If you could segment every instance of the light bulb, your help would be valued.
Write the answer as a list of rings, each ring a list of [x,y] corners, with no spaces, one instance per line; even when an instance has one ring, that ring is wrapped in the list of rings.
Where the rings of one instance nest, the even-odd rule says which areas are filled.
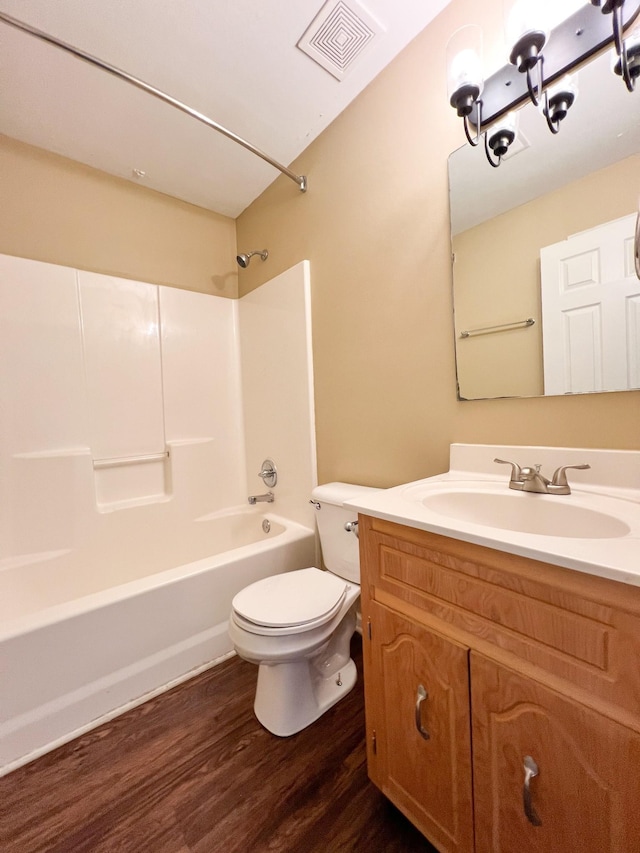
[[[585,0],[515,0],[505,0],[505,26],[507,43],[509,47],[513,47],[520,39],[532,33],[540,32],[544,34],[546,42],[549,38],[551,30],[579,9],[585,5]]]
[[[482,32],[479,26],[468,25],[456,31],[447,44],[447,85],[450,102],[457,110],[459,115],[468,115],[482,92],[483,86],[482,63]]]
[[[537,2],[537,0],[516,0],[515,4],[513,0],[507,0],[505,24],[507,44],[510,48],[518,43],[523,37],[536,32],[544,33],[545,41],[548,36],[550,28],[548,24],[548,4],[544,2]]]
[[[483,83],[482,79],[481,64],[480,59],[475,51],[470,47],[459,52],[453,59],[449,70],[450,90],[450,94],[464,85],[476,85],[481,89]]]

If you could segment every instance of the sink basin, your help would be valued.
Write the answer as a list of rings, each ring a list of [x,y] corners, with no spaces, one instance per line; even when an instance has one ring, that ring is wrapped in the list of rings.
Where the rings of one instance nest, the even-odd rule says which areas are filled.
[[[449,487],[445,490],[438,490],[430,493],[426,490],[404,496],[418,501],[431,512],[459,521],[487,527],[543,536],[564,537],[576,539],[600,539],[619,538],[630,534],[630,527],[621,519],[614,515],[581,505],[578,499],[566,498],[513,491],[468,490]]]
[[[362,514],[370,516],[372,529],[381,534],[395,535],[386,524],[410,527],[443,537],[640,587],[640,451],[621,451],[523,446],[475,445],[452,444],[449,472],[369,493],[348,503]],[[494,458],[515,459],[521,465],[536,462],[547,475],[563,466],[588,464],[592,467],[570,472],[571,495],[538,494],[509,489],[508,474],[494,465]]]

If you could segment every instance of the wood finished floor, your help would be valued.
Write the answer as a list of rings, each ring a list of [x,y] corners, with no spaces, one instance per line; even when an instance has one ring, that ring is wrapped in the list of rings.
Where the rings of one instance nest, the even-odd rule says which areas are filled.
[[[295,853],[362,851],[369,853],[436,853],[426,840],[370,783],[366,774],[362,678],[348,696],[313,725],[290,739],[275,738],[258,724],[252,710],[257,668],[236,657],[1,779],[0,780],[0,850],[4,853],[129,853],[197,853],[279,851]],[[362,673],[359,637],[354,639],[354,657]]]

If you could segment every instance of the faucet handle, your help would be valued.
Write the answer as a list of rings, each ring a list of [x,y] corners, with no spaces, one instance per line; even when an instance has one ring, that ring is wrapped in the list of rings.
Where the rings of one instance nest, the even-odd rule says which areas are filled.
[[[562,466],[556,469],[552,478],[552,486],[568,486],[567,478],[565,473],[567,469],[590,469],[591,465],[584,463],[586,464],[570,465]]]
[[[522,470],[518,464],[510,461],[504,460],[498,458],[494,458],[494,463],[505,464],[510,465],[512,470],[511,473],[511,482],[522,482]]]

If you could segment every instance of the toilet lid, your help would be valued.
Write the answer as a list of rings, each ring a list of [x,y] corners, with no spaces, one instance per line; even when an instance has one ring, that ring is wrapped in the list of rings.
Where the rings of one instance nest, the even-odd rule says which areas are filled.
[[[233,610],[242,617],[258,625],[275,628],[302,625],[313,621],[320,624],[329,619],[338,611],[345,597],[348,585],[341,579],[327,572],[314,568],[307,568],[266,578],[252,584],[240,591],[234,598],[232,604]]]

